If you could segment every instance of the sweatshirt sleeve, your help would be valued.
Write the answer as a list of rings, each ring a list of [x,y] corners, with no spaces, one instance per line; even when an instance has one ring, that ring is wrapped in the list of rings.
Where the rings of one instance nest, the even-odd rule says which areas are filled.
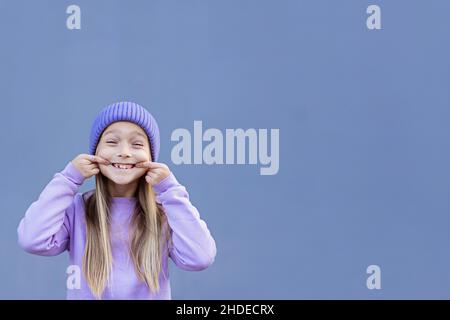
[[[68,209],[74,202],[74,198],[79,187],[83,182],[86,179],[70,161],[63,170],[55,174],[53,178],[46,186],[37,200],[30,205],[20,223],[17,230],[19,246],[29,253],[46,256],[52,256],[57,255],[69,248],[70,232],[70,221],[67,213]]]
[[[167,218],[170,229],[172,244],[169,244],[169,255],[173,261],[179,268],[189,271],[199,271],[205,269],[213,263],[216,255],[216,244],[207,227],[206,223],[200,217],[198,210],[190,202],[188,193],[185,187],[180,184],[171,171],[169,176],[153,186],[156,196],[156,201],[162,205]]]

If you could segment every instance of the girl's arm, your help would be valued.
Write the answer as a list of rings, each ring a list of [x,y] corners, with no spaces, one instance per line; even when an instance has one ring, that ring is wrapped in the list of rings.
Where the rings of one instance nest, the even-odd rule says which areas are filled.
[[[188,193],[185,188],[176,179],[172,172],[169,176],[153,186],[157,198],[157,202],[161,203],[168,220],[173,246],[169,245],[169,255],[176,265],[184,270],[193,271],[197,271],[205,269],[213,263],[216,253],[216,244],[207,227],[206,223],[201,219],[198,211],[190,202]]]
[[[79,187],[83,182],[85,178],[70,161],[65,168],[60,172],[55,174],[53,178],[44,189],[37,200],[33,202],[26,212],[25,217],[21,220],[17,230],[18,236],[18,243],[24,250],[30,253],[47,256],[51,256],[59,254],[69,248],[70,227],[70,223],[67,210],[73,203],[74,197]]]

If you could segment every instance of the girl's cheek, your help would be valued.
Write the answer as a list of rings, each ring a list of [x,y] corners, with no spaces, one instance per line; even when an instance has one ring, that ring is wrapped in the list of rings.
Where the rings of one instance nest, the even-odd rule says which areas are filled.
[[[146,176],[147,170],[148,169],[143,168],[139,168],[137,172],[137,176],[140,177],[144,176],[145,174]]]
[[[142,151],[137,151],[135,154],[135,158],[138,162],[145,161],[149,161],[150,159],[149,153],[144,150],[140,150]]]
[[[112,152],[107,150],[103,148],[99,149],[98,150],[97,155],[108,160],[110,160],[110,157],[111,159],[113,153]]]

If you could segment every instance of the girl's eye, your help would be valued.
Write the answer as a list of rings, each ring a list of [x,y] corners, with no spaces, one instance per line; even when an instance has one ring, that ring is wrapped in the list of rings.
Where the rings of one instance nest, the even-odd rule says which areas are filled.
[[[143,146],[143,144],[137,143],[133,144],[136,146]]]
[[[115,144],[117,142],[112,141],[108,141],[105,143],[110,143]]]

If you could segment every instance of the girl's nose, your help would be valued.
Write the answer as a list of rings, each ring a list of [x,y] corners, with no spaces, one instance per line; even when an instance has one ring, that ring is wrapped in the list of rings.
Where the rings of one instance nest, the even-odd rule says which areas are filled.
[[[128,148],[129,147],[124,146],[126,147],[122,147],[118,155],[120,157],[131,157],[131,154]]]
[[[122,153],[117,156],[120,158],[127,158],[131,157],[131,155],[127,153],[125,154]]]
[[[123,152],[119,153],[118,157],[121,158],[127,158],[131,157],[131,154],[128,152]]]

